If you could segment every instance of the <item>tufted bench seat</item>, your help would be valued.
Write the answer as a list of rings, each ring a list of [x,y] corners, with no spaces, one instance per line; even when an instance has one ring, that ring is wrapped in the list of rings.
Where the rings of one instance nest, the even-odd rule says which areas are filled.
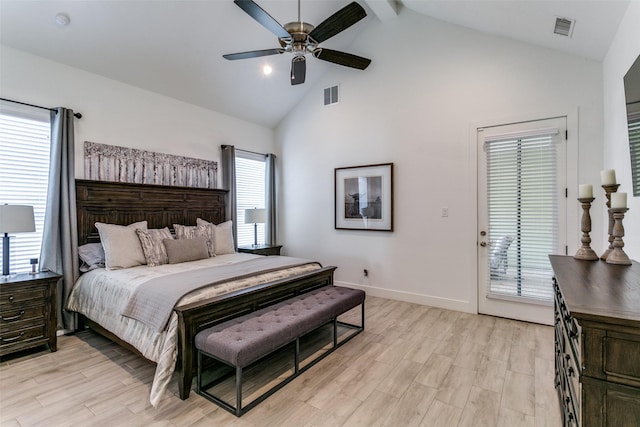
[[[321,359],[364,329],[364,307],[365,293],[361,290],[332,286],[326,286],[291,298],[281,302],[203,330],[195,336],[195,345],[198,353],[197,392],[238,416],[247,411],[286,384]],[[242,377],[244,368],[288,344],[295,342],[294,367],[293,374],[271,388],[248,405],[242,406]],[[203,369],[203,355],[235,368],[236,380],[236,403],[235,407],[208,392],[207,388],[214,382],[202,385]],[[302,369],[299,366],[300,349],[299,344],[300,337],[330,322],[333,322],[333,346]],[[338,321],[336,317],[360,305],[362,309],[361,325],[353,325]],[[338,343],[337,331],[338,324],[357,330],[347,338]]]

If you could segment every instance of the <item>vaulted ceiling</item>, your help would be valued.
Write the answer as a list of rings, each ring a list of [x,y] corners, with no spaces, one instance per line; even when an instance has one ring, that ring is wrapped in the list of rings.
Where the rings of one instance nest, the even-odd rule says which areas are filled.
[[[276,37],[229,0],[130,0],[126,1],[104,0],[43,1],[1,0],[0,5],[0,43],[27,52],[135,86],[269,127],[276,126],[330,67],[341,67],[313,58],[308,58],[306,84],[291,86],[289,74],[291,56],[286,54],[228,62],[222,54],[278,47]],[[375,62],[375,55],[365,55],[348,47],[373,21],[389,22],[403,13],[421,13],[450,23],[599,61],[603,59],[628,5],[629,0],[558,1],[490,0],[359,0],[369,16],[324,43],[324,47],[370,57]],[[301,20],[316,25],[350,2],[346,0],[301,0]],[[281,24],[298,20],[298,0],[254,0]],[[552,34],[556,16],[576,20],[572,38]],[[60,12],[71,18],[68,26],[57,25],[55,18]],[[269,62],[273,69],[272,75],[264,76],[260,68]],[[343,68],[348,74],[365,72]]]

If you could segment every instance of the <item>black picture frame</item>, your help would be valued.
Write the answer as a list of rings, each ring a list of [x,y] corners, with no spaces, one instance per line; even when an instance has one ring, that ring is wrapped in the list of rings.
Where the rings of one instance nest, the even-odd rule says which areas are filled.
[[[378,164],[335,168],[334,173],[334,223],[335,229],[350,230],[393,231],[393,163]]]

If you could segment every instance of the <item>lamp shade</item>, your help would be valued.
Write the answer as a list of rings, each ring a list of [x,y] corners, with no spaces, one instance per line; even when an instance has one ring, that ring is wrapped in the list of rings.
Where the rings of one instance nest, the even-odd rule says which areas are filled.
[[[249,224],[266,223],[266,209],[262,208],[257,208],[255,209],[245,209],[244,213],[245,217],[244,224]]]
[[[5,204],[0,206],[0,233],[21,232],[35,232],[34,210],[32,206],[20,205],[13,205]]]

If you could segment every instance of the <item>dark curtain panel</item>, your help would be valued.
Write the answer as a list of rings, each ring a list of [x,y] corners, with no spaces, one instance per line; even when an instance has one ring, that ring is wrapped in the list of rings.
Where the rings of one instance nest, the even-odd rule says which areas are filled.
[[[276,156],[270,153],[266,155],[265,164],[265,204],[266,212],[265,235],[265,243],[269,245],[277,245],[277,209],[276,186]]]
[[[43,238],[40,256],[41,268],[51,270],[64,276],[58,284],[57,297],[58,327],[71,331],[77,328],[76,314],[63,310],[72,287],[79,276],[78,246],[74,160],[74,111],[63,108],[57,108],[51,115],[51,137],[50,160],[46,210],[44,222]]]
[[[222,187],[228,190],[228,196],[226,206],[226,220],[233,220],[233,233],[234,243],[237,247],[236,205],[236,183],[235,160],[235,147],[231,145],[221,145],[221,152],[222,182]]]

